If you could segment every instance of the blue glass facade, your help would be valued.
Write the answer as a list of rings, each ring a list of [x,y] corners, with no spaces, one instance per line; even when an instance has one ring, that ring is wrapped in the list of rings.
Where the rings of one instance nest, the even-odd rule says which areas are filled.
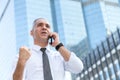
[[[0,23],[0,27],[2,27],[0,31],[1,40],[0,41],[0,52],[1,50],[0,59],[0,67],[0,71],[4,73],[0,73],[0,79],[2,80],[6,79],[7,74],[8,74],[9,70],[8,66],[12,63],[13,56],[17,54],[16,50],[18,51],[19,47],[25,45],[25,46],[29,46],[33,44],[32,38],[29,33],[32,27],[32,23],[35,18],[41,17],[45,18],[50,22],[52,30],[58,32],[60,36],[61,42],[63,42],[65,46],[66,46],[73,51],[80,57],[82,56],[86,56],[86,54],[88,54],[89,49],[90,49],[94,48],[110,34],[115,31],[118,26],[120,29],[120,0],[41,0],[43,1],[37,0],[1,0],[0,3],[0,8],[1,6],[0,13],[0,17],[2,13],[6,4],[7,4],[7,1],[10,1],[4,15],[3,14],[3,18]],[[110,79],[114,80],[116,79],[120,79],[120,77],[118,76],[119,77],[115,76],[120,75],[120,71],[116,71],[120,69],[119,63],[120,61],[119,60],[115,60],[111,61],[112,59],[113,58],[108,58],[108,60],[104,57],[103,56],[100,58],[105,58],[106,65],[101,72],[97,72],[97,70],[99,70],[99,66],[97,64],[96,66],[98,66],[98,68],[93,69],[93,75],[96,73],[94,77],[91,77],[91,79],[98,79],[101,75],[100,79],[102,80],[105,76],[107,78],[105,79]],[[115,37],[114,35],[115,41],[120,41],[120,40]],[[100,57],[96,56],[97,60],[98,59]],[[97,63],[93,64],[93,68],[94,68],[94,66]],[[80,76],[82,76],[88,72],[85,72],[85,73]],[[104,50],[100,50],[101,52]],[[107,57],[111,56],[107,55]],[[104,65],[104,61],[102,64]],[[106,64],[109,63],[108,65]]]
[[[95,48],[97,44],[98,45],[102,40],[104,40],[106,36],[106,31],[105,27],[102,13],[101,8],[99,1],[90,1],[92,2],[89,1],[87,2],[83,2],[83,9],[85,21],[86,27],[88,38],[90,45],[91,48]],[[100,35],[95,35],[98,34]]]
[[[14,6],[15,12],[15,21],[16,25],[15,23],[16,28],[15,26],[16,30],[16,40],[17,50],[22,46],[24,45],[29,46],[29,42],[28,37],[29,36],[28,31],[27,15],[26,1],[24,0],[17,1],[15,0],[14,3],[15,8]],[[20,5],[21,4],[23,5]]]
[[[50,2],[51,6],[51,8],[52,18],[54,30],[55,32],[59,33],[60,39],[64,44],[65,42],[65,37],[64,33],[63,22],[62,18],[61,9],[60,0],[50,0],[51,4]]]
[[[81,5],[80,1],[72,0],[60,0],[61,8],[61,13],[64,29],[64,34],[66,43],[64,43],[68,46],[71,46],[79,44],[83,39],[87,37],[85,26],[84,21],[82,9],[82,5]],[[85,46],[87,46],[86,44]]]
[[[95,0],[82,0],[83,9],[85,21],[87,33],[89,44],[90,42],[90,47],[93,48],[95,48],[97,44],[98,45],[102,40],[106,39],[104,38],[112,33],[110,32],[114,32],[118,26],[120,29],[120,22],[119,24],[120,19],[117,17],[120,17],[120,10],[119,1],[117,0],[108,0],[110,1],[106,0],[105,1]],[[100,35],[95,35],[98,34]]]
[[[88,47],[87,37],[85,26],[83,14],[82,10],[82,6],[80,2],[80,1],[69,0],[63,1],[65,0],[46,0],[42,1],[42,2],[38,0],[39,1],[27,0],[22,0],[20,1],[15,1],[15,15],[17,38],[16,36],[17,41],[17,45],[18,45],[17,49],[23,44],[28,46],[32,44],[32,39],[29,35],[29,32],[31,28],[33,20],[39,17],[42,17],[47,19],[51,24],[51,26],[52,30],[58,33],[60,37],[61,42],[63,42],[65,46],[70,47],[77,45],[83,40],[86,39],[86,41],[82,41],[85,42],[85,45],[83,45],[80,47],[84,46],[86,50],[86,46]],[[23,34],[22,32],[18,32],[18,30],[23,31]],[[22,22],[17,22],[20,21]]]
[[[33,44],[32,37],[30,35],[30,31],[32,28],[32,24],[34,19],[39,18],[39,17],[46,18],[50,23],[52,23],[50,4],[50,1],[49,0],[45,0],[41,2],[42,1],[37,0],[39,1],[28,0],[24,0],[16,1],[17,0],[14,1],[15,11],[15,15],[16,31],[16,39],[17,49],[18,51],[19,47],[24,45],[29,46]],[[53,27],[52,24],[51,24],[51,28],[53,31]]]
[[[118,17],[120,16],[119,14],[120,10],[118,6],[118,1],[104,1],[90,0],[92,1],[86,0],[81,0],[83,1],[75,0],[45,0],[42,2],[38,0],[39,1],[27,0],[22,0],[20,1],[15,1],[15,11],[16,21],[20,20],[21,22],[16,23],[16,26],[21,26],[23,27],[18,27],[18,30],[16,27],[16,32],[21,29],[25,30],[21,35],[23,34],[27,34],[22,40],[25,42],[23,43],[19,38],[15,38],[17,39],[18,47],[21,45],[22,45],[22,43],[28,45],[28,46],[32,44],[32,38],[30,37],[28,37],[32,24],[33,20],[39,17],[43,17],[47,19],[51,24],[51,26],[52,30],[58,33],[60,37],[61,42],[63,42],[65,46],[70,47],[76,46],[77,45],[81,43],[81,41],[85,40],[86,38],[87,42],[83,41],[86,43],[84,46],[89,48],[90,49],[95,48],[101,41],[105,39],[105,38],[108,34],[109,31],[113,31],[114,26],[118,27],[120,25]],[[21,33],[17,33],[18,36],[20,36],[20,34]],[[116,13],[111,14],[109,14],[113,12],[113,11]],[[25,26],[26,25],[28,26]]]
[[[51,2],[52,19],[53,21],[54,31],[58,32],[59,35],[61,40],[64,44],[66,46],[71,50],[73,51],[79,56],[83,55],[88,53],[89,49],[88,41],[85,27],[83,15],[82,8],[80,1],[68,0],[50,0]]]
[[[120,5],[118,0],[109,0],[111,1],[104,0],[106,1],[101,1],[100,3],[102,12],[105,25],[107,34],[111,34],[110,33],[115,31],[118,26],[120,29],[120,22],[119,24],[120,19],[117,17],[120,17],[120,13],[119,15],[120,11]]]
[[[50,6],[50,0],[46,0],[42,1],[38,0],[35,1],[31,0],[26,0],[27,11],[27,15],[28,29],[29,33],[31,29],[33,24],[34,19],[39,18],[45,18],[49,21],[51,26],[51,30],[53,31],[53,27],[52,18],[51,14],[52,16],[51,11],[51,6],[50,8],[51,4]],[[32,38],[33,37],[29,36],[29,44],[32,45],[33,43]]]

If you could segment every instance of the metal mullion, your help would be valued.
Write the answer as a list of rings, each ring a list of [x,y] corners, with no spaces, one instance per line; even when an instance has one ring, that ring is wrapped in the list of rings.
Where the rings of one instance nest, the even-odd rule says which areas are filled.
[[[110,55],[110,59],[111,59],[113,66],[113,70],[115,74],[116,69],[115,68],[114,62],[111,51],[109,40],[109,38],[107,38],[107,42]],[[114,76],[117,78],[117,75]]]
[[[97,65],[97,60],[95,55],[95,51],[93,49],[93,54],[95,61],[96,69],[98,75],[99,73],[99,71]],[[99,75],[98,78],[100,80],[101,79]]]
[[[103,53],[105,58],[105,62],[108,70],[109,77],[111,76],[110,73],[110,69],[109,71],[110,67],[109,69],[109,63],[106,56],[108,54],[106,53],[105,52],[105,48],[103,42],[101,44],[103,49]]]
[[[88,70],[89,66],[88,68],[88,63],[87,58],[85,58],[85,62],[87,66],[86,69],[87,67],[86,71],[88,72],[88,76],[90,80],[90,75]]]
[[[120,67],[120,62],[119,55],[117,54],[119,54],[117,50],[117,44],[116,46],[115,41],[112,33],[111,37],[112,35],[112,38],[115,50],[115,53],[118,60],[118,64]],[[115,66],[114,62],[113,60],[113,63],[114,68],[115,72],[116,78],[118,80],[119,78],[117,75],[116,71],[117,72],[116,64]],[[114,60],[113,56],[111,56],[112,58]]]
[[[89,54],[90,63],[92,70],[92,74],[94,78],[93,66],[92,68],[93,65],[91,61],[92,61],[91,56],[92,52],[91,54]]]
[[[100,62],[102,64],[100,64],[102,69],[104,80],[106,80],[106,76],[104,75],[106,75],[104,71],[104,66],[103,68],[102,60],[101,59],[102,59],[100,55],[99,47],[97,45],[97,48],[98,54],[100,58]]]

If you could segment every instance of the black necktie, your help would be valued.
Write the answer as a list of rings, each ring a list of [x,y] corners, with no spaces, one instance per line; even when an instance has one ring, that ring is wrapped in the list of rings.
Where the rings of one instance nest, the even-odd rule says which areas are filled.
[[[44,76],[44,80],[53,80],[52,77],[49,63],[48,57],[45,51],[46,49],[47,48],[43,48],[39,49],[43,52],[42,56],[43,60],[43,70]]]

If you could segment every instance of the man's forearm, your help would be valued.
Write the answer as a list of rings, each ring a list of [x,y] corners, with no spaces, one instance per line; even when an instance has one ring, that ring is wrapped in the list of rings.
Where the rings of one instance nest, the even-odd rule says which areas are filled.
[[[61,46],[58,51],[60,52],[63,57],[65,61],[68,61],[70,57],[70,51],[68,50],[63,46]]]
[[[20,61],[18,61],[15,71],[13,75],[13,80],[22,80],[23,79],[23,75],[24,71],[25,63],[23,63]]]

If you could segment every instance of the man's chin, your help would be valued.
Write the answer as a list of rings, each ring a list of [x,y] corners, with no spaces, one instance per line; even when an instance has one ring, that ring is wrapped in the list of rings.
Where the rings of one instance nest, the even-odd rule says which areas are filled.
[[[46,35],[42,35],[41,38],[46,39],[49,37]]]
[[[40,39],[47,41],[48,39],[48,37],[43,37]]]

